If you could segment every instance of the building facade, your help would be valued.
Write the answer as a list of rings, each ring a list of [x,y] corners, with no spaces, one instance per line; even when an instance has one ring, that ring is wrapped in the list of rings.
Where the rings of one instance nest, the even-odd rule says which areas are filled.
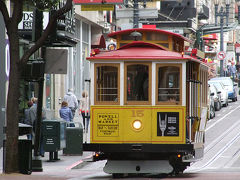
[[[4,145],[2,144],[3,140],[3,127],[6,123],[5,122],[5,117],[6,99],[6,86],[8,69],[6,66],[6,58],[5,53],[7,54],[6,40],[5,37],[5,26],[2,15],[0,12],[0,60],[0,85],[1,83],[0,90],[1,94],[0,95],[0,148]]]

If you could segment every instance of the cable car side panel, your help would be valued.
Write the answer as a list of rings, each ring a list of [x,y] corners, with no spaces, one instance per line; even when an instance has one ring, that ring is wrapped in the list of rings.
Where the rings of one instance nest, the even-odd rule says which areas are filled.
[[[114,106],[91,106],[91,143],[141,143],[164,144],[186,144],[186,132],[185,107],[181,106],[140,106],[122,106],[118,107]],[[138,124],[136,128],[134,123],[140,123],[140,125]]]

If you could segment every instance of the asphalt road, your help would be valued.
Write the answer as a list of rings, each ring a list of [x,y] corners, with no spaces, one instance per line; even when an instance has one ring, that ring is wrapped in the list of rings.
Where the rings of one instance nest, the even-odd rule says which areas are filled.
[[[205,140],[205,145],[204,158],[200,161],[191,164],[191,165],[183,174],[176,177],[165,177],[161,175],[135,176],[126,176],[125,179],[160,179],[173,180],[192,179],[196,180],[209,179],[225,180],[229,179],[234,180],[240,180],[240,100],[236,102],[229,102],[229,107],[223,107],[220,111],[216,111],[216,117],[208,121],[206,129]],[[106,161],[102,161],[100,162],[90,163],[78,170],[85,174],[80,179],[112,179],[111,175],[106,174],[101,170]]]
[[[181,174],[175,177],[168,177],[161,175],[130,176],[125,176],[124,179],[138,180],[139,179],[153,179],[176,180],[192,179],[195,180],[240,180],[240,100],[236,102],[230,102],[228,107],[224,107],[219,111],[216,112],[216,117],[207,123],[205,141],[205,154],[203,160],[190,164],[192,165]],[[69,180],[87,179],[102,180],[107,180],[112,179],[112,176],[103,172],[103,168],[106,162],[107,161],[91,162],[87,162],[86,159],[92,156],[90,152],[86,152],[81,156],[65,156],[59,152],[60,161],[54,162],[48,162],[48,154],[42,159],[43,163],[43,172],[33,172],[32,175],[22,175],[18,174],[8,175],[0,175],[0,180],[10,180],[15,179],[24,180],[39,179],[52,180],[56,179]]]

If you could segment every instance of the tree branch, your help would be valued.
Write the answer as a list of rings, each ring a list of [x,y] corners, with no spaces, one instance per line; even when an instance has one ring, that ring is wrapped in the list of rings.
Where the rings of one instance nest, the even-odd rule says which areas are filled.
[[[61,8],[56,11],[50,18],[47,26],[42,35],[37,41],[34,46],[33,46],[28,50],[25,52],[20,61],[20,63],[21,63],[25,64],[32,54],[38,50],[44,43],[51,31],[51,29],[53,26],[58,17],[59,17],[65,13],[71,10],[72,6],[72,0],[67,0],[66,4]]]
[[[3,16],[6,27],[7,29],[9,26],[9,24],[10,20],[7,8],[5,3],[4,0],[0,0],[0,10]]]
[[[13,23],[17,23],[14,25],[16,25],[20,24],[18,23],[21,22],[23,14],[23,0],[18,0],[14,1],[14,6],[12,18],[13,19]]]

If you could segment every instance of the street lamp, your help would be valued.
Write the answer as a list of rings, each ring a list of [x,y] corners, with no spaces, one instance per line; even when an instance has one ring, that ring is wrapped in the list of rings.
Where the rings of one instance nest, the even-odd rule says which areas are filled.
[[[239,53],[240,45],[240,44],[236,42],[235,46],[237,61],[237,65],[239,62],[239,55],[240,51]],[[238,11],[238,17],[237,15],[238,20],[238,24],[240,24],[240,0],[237,1]]]
[[[240,0],[238,2],[237,0],[238,12],[238,17],[237,15],[238,20],[238,24],[240,24]]]
[[[214,5],[215,3],[215,26],[217,26],[217,17],[220,17],[220,51],[221,51],[225,50],[223,48],[223,42],[224,44],[223,37],[223,25],[224,17],[226,17],[226,25],[228,25],[229,10],[229,6],[230,6],[229,0],[226,0],[226,8],[225,6],[226,10],[224,12],[223,7],[223,6],[220,7],[220,11],[218,11],[218,7],[219,1],[217,0],[215,0]],[[224,76],[223,67],[223,61],[225,60],[221,60],[220,63],[220,76],[222,77]]]

